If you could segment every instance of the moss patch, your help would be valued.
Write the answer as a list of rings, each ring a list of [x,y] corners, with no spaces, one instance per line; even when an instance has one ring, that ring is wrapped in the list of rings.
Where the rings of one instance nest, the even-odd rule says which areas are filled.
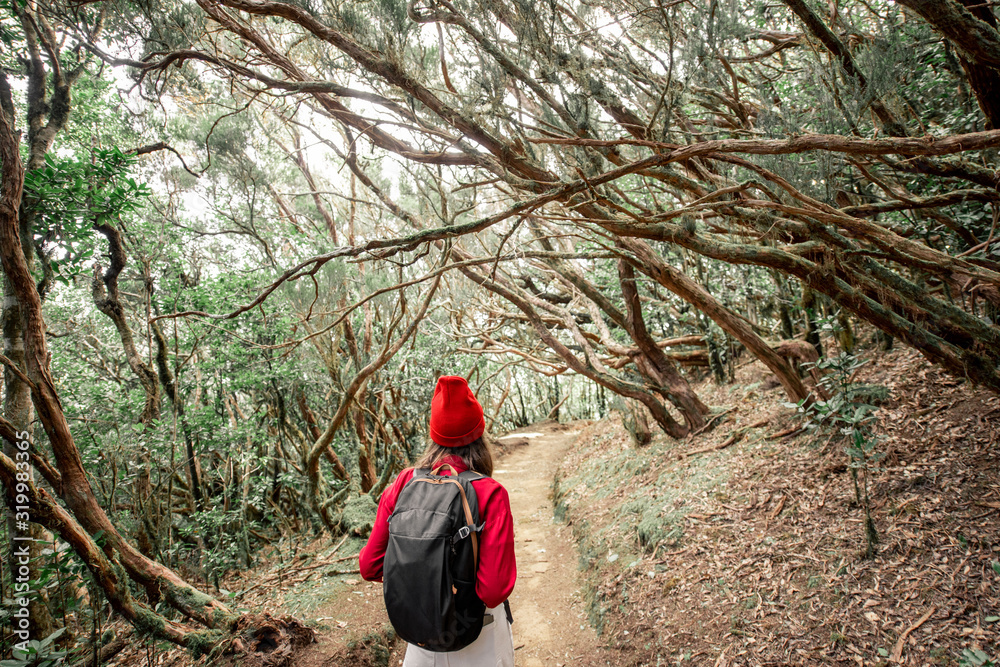
[[[141,606],[137,606],[135,619],[132,624],[140,634],[155,637],[162,637],[165,631],[165,623],[163,618],[157,614]]]
[[[575,522],[582,518],[591,518],[593,530],[588,532],[590,539],[581,546],[590,559],[600,554],[616,562],[616,553],[624,564],[663,547],[675,548],[682,543],[686,516],[697,501],[725,491],[730,472],[724,456],[710,454],[678,461],[677,444],[662,438],[641,449],[625,446],[629,438],[619,421],[600,425],[582,436],[574,456],[566,462],[555,483],[554,494],[556,516],[563,519],[570,518]]]
[[[356,574],[333,576],[333,572],[346,569],[343,563],[335,563],[318,571],[323,576],[315,576],[290,588],[283,594],[284,610],[292,614],[308,619],[319,616],[327,619],[316,623],[317,628],[329,628],[331,613],[329,608],[339,609],[344,603],[344,595],[350,595],[353,588],[345,584],[345,580],[358,579]],[[367,541],[362,538],[351,537],[336,551],[336,556],[341,557],[356,556]],[[329,555],[320,555],[323,559]],[[353,564],[352,558],[347,560]]]
[[[196,658],[210,654],[224,640],[225,636],[221,631],[215,630],[206,630],[204,631],[194,632],[189,635],[188,649],[191,655]]]
[[[377,502],[368,494],[363,494],[347,501],[344,508],[341,519],[341,524],[346,532],[359,537],[367,537],[371,532],[375,520],[377,509]]]
[[[165,584],[169,597],[176,601],[180,606],[191,609],[203,609],[210,606],[215,602],[214,598],[191,587],[177,586],[170,584]]]

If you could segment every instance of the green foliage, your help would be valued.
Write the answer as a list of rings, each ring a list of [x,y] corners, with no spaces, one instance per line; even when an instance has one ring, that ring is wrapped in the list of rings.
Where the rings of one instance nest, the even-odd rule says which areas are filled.
[[[995,660],[991,659],[989,655],[977,648],[964,648],[959,659],[959,663],[960,667],[993,667],[997,664]]]
[[[9,54],[23,52],[25,48],[24,34],[20,24],[15,18],[14,9],[14,3],[22,0],[0,0],[0,43],[4,48],[0,50],[0,60],[9,61]]]
[[[141,145],[140,134],[132,123],[133,119],[127,114],[122,113],[122,100],[119,95],[117,82],[102,71],[83,71],[73,86],[72,93],[72,111],[62,135],[60,157],[65,156],[67,148],[72,147],[75,154],[89,159],[93,146],[116,147],[126,153],[126,147]],[[129,155],[135,171],[142,159]],[[83,14],[91,14],[93,9],[80,9]],[[79,66],[70,61],[67,66],[71,68]],[[97,19],[95,14],[90,20]]]
[[[858,370],[867,362],[854,355],[843,353],[836,357],[819,359],[813,366],[824,374],[819,384],[832,396],[828,401],[816,401],[807,405],[805,401],[786,404],[804,414],[806,418],[806,427],[814,429],[822,427],[837,430],[843,436],[857,503],[863,508],[865,515],[866,556],[870,557],[874,555],[879,536],[871,515],[871,504],[869,496],[869,477],[884,454],[876,449],[880,439],[872,430],[871,425],[878,407],[859,401],[867,397],[884,398],[888,391],[876,391],[872,386],[856,384],[853,380]]]
[[[28,210],[34,215],[38,241],[44,249],[48,262],[57,280],[66,283],[84,270],[85,263],[97,254],[94,226],[114,223],[124,215],[138,211],[151,193],[151,189],[128,175],[135,162],[134,156],[124,154],[116,146],[108,149],[95,149],[91,158],[58,158],[50,154],[46,155],[44,167],[25,173],[24,196]]]
[[[806,426],[812,429],[823,427],[841,428],[844,435],[850,435],[856,426],[863,425],[871,420],[875,406],[859,402],[859,399],[869,396],[880,397],[884,392],[870,385],[861,385],[853,382],[854,374],[868,362],[858,356],[842,353],[838,357],[822,358],[814,364],[810,365],[822,373],[820,384],[830,395],[829,400],[816,400],[806,407],[805,401],[798,403],[786,403],[785,407],[794,408],[806,417]]]
[[[55,641],[66,632],[67,628],[63,627],[41,640],[29,640],[26,644],[27,651],[14,650],[12,659],[0,660],[0,667],[54,667],[65,664],[68,651],[56,650]]]

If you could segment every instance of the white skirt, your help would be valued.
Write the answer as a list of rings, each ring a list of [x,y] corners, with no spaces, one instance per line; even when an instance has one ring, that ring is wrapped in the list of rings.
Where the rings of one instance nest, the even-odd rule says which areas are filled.
[[[432,652],[408,643],[402,667],[514,667],[514,651],[511,627],[507,620],[503,604],[487,610],[487,614],[493,614],[494,621],[484,627],[476,641],[461,650],[450,652]]]

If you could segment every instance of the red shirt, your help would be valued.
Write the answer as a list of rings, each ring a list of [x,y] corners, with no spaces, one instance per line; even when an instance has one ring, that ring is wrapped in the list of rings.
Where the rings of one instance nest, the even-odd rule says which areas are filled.
[[[480,517],[485,517],[485,525],[479,537],[479,565],[476,592],[489,609],[500,605],[509,597],[516,580],[513,523],[508,493],[500,483],[488,476],[472,481],[476,491]],[[413,478],[414,468],[409,468],[402,471],[391,485],[385,489],[380,499],[373,530],[366,545],[359,554],[360,571],[363,578],[369,581],[382,581],[383,563],[389,537],[388,520],[395,507],[397,499],[405,484]],[[449,463],[458,473],[468,469],[460,457],[448,456],[441,463]]]

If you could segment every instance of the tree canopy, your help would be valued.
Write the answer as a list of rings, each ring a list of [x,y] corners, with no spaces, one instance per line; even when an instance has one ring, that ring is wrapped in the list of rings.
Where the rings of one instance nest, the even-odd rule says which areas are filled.
[[[433,379],[444,373],[469,376],[495,431],[563,413],[589,417],[620,407],[641,434],[654,425],[676,439],[712,428],[712,411],[688,384],[692,373],[711,373],[724,383],[740,355],[761,360],[796,404],[830,398],[802,366],[829,354],[817,332],[834,332],[839,350],[850,353],[859,334],[911,346],[948,372],[1000,393],[1000,171],[1000,36],[993,7],[970,0],[711,2],[399,0],[135,0],[12,0],[0,16],[0,250],[5,278],[2,478],[9,503],[28,496],[34,521],[70,545],[116,611],[141,630],[204,653],[221,640],[237,613],[190,585],[252,560],[255,542],[280,534],[346,530],[352,500],[375,496],[422,446]],[[32,434],[31,462],[40,476],[20,491],[15,447],[22,431]]]

